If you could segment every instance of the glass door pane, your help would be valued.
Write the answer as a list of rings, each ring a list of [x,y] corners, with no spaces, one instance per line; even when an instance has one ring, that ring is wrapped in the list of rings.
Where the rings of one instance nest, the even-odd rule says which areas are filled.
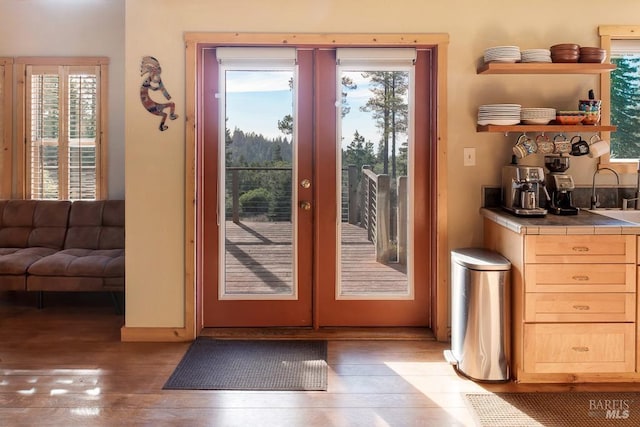
[[[224,200],[219,201],[224,211],[224,238],[220,239],[222,261],[220,299],[291,299],[296,297],[295,232],[296,216],[294,179],[295,175],[294,108],[294,69],[288,70],[227,70],[223,73],[225,92],[224,114],[225,126],[223,163],[224,176],[220,193]]]
[[[340,140],[339,171],[340,181],[339,274],[337,297],[347,299],[403,299],[412,297],[413,289],[408,278],[408,224],[410,224],[407,191],[411,174],[409,122],[411,115],[409,97],[412,75],[409,70],[370,70],[351,67],[341,71],[338,76],[341,85]]]

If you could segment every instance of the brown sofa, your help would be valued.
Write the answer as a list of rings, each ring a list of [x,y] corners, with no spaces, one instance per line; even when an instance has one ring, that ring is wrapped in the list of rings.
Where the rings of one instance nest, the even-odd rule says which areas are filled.
[[[124,291],[125,272],[124,243],[124,200],[76,201],[32,200],[0,200],[0,290],[49,291]]]

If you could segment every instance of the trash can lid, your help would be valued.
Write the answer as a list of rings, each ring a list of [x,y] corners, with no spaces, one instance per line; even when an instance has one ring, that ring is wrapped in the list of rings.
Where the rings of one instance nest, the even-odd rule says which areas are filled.
[[[473,270],[490,271],[498,271],[509,270],[511,267],[510,261],[498,253],[482,248],[462,248],[451,251],[451,258],[453,262]]]

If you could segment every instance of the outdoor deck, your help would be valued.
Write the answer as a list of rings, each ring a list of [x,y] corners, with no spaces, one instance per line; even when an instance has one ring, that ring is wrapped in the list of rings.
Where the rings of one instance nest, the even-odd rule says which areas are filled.
[[[286,294],[290,292],[292,280],[291,268],[292,264],[291,224],[284,222],[242,222],[238,224],[228,221],[226,225],[226,270],[227,294]],[[367,240],[366,230],[354,225],[343,223],[342,228],[342,294],[348,295],[372,293],[381,294],[406,293],[407,285],[406,266],[398,264],[387,265],[376,262],[374,244]]]

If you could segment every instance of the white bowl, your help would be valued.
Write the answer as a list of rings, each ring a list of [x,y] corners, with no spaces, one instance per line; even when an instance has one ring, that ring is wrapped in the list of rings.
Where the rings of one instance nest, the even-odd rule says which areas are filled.
[[[522,122],[523,124],[540,125],[545,125],[549,123],[552,119],[541,118],[537,119],[524,119],[523,117]]]

